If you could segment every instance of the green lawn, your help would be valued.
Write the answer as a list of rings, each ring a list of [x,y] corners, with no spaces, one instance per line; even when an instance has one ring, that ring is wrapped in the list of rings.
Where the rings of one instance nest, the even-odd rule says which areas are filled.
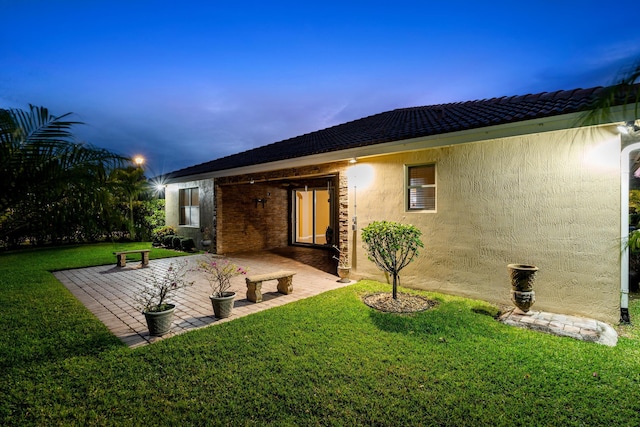
[[[485,303],[431,293],[421,293],[439,301],[438,307],[413,316],[378,313],[361,303],[361,295],[390,288],[368,280],[345,288],[131,350],[122,344],[47,271],[115,262],[112,250],[146,245],[100,245],[38,250],[0,255],[0,425],[333,425],[338,426],[461,425],[529,426],[640,425],[640,335],[636,327],[626,326],[616,348],[542,334],[502,325],[489,316],[478,313]],[[632,299],[631,318],[640,321],[640,303]],[[170,251],[153,250],[152,257],[176,255]]]

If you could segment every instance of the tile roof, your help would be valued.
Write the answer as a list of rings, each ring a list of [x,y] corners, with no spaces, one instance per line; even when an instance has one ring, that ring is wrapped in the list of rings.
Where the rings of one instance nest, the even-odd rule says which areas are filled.
[[[274,143],[172,172],[166,178],[176,178],[259,164],[346,149],[373,145],[388,142],[448,133],[572,113],[587,109],[596,95],[606,88],[596,87],[594,88],[551,92],[417,107],[395,109]]]

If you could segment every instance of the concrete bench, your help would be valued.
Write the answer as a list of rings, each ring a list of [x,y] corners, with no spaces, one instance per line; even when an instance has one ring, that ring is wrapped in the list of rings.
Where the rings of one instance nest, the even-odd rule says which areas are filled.
[[[261,291],[262,281],[278,280],[277,291],[288,296],[293,290],[292,279],[296,272],[283,270],[271,273],[249,276],[245,279],[247,286],[247,299],[252,302],[260,302],[263,300]]]
[[[114,252],[113,253],[117,258],[117,266],[122,267],[126,266],[126,255],[128,254],[141,253],[141,266],[144,267],[149,264],[149,255],[150,249],[142,249],[140,250],[134,250]]]

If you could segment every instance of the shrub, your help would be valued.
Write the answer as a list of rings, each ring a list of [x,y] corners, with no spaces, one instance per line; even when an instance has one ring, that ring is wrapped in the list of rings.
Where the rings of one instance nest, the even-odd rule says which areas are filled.
[[[374,262],[378,268],[391,274],[393,278],[393,299],[397,299],[397,279],[399,275],[399,271],[411,262],[418,253],[418,248],[424,247],[420,237],[422,233],[415,226],[386,221],[374,221],[362,230],[362,240],[370,261]]]
[[[154,231],[165,226],[165,199],[152,199],[143,201],[145,208],[145,214],[142,220],[143,227],[148,235],[152,236]]]
[[[192,251],[195,247],[195,243],[193,239],[191,238],[182,238],[180,241],[180,249],[183,251],[187,252]]]
[[[182,237],[180,236],[174,235],[172,238],[172,248],[176,249],[180,249],[181,248],[180,244]]]
[[[173,248],[173,235],[168,235],[163,238],[163,245],[168,248]]]
[[[161,226],[163,227],[158,227],[153,230],[152,238],[152,242],[156,243],[160,243],[165,244],[165,236],[172,236],[176,234],[174,227],[170,226]]]

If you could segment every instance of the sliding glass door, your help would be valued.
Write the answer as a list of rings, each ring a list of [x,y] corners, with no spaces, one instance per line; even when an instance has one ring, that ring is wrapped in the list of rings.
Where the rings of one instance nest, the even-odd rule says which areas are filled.
[[[293,216],[293,237],[294,243],[316,245],[322,245],[330,243],[326,237],[328,228],[332,226],[332,220],[331,216],[332,208],[332,199],[330,189],[324,188],[305,188],[293,190],[294,209]]]

